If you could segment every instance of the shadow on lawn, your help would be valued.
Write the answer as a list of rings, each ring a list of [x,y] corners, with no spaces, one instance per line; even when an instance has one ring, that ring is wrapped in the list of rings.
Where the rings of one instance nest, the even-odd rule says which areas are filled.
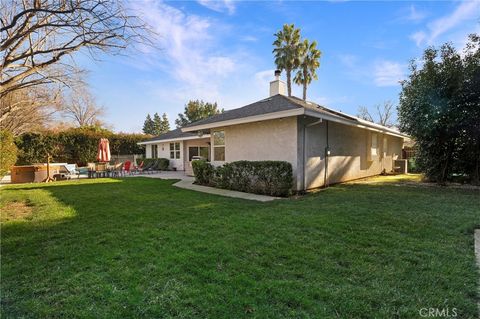
[[[174,310],[167,292],[163,291],[165,286],[171,287],[172,278],[181,283],[186,279],[178,280],[178,273],[188,275],[193,270],[187,269],[179,272],[178,267],[191,267],[184,254],[193,254],[198,241],[205,238],[205,232],[212,232],[218,221],[217,213],[222,212],[226,216],[262,206],[256,203],[170,187],[176,181],[145,178],[127,178],[123,179],[74,183],[53,183],[48,185],[19,187],[15,186],[2,189],[5,204],[14,197],[20,200],[28,199],[35,209],[38,218],[2,223],[2,311],[4,315],[49,317],[64,312],[65,316],[78,317],[83,306],[85,314],[92,315],[88,308],[100,309],[96,316],[105,317],[111,310],[105,300],[117,305],[120,310],[114,312],[120,317],[122,313],[144,315],[138,305],[148,304],[159,295],[165,295],[166,301],[158,300],[161,310],[156,314],[167,313]],[[151,289],[153,283],[160,291]],[[175,289],[182,289],[179,283]],[[123,310],[121,304],[127,304]]]

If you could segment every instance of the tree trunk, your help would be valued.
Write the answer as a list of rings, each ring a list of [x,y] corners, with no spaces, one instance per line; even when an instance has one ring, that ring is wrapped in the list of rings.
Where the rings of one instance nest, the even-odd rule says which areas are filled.
[[[448,175],[449,168],[452,155],[452,149],[453,149],[452,145],[449,145],[447,148],[447,154],[445,162],[443,166],[441,174],[440,179],[438,182],[439,184],[444,185],[446,182]]]
[[[307,91],[307,84],[305,83],[303,83],[303,100],[306,101]]]
[[[290,69],[286,69],[287,85],[288,96],[291,97],[291,71]]]

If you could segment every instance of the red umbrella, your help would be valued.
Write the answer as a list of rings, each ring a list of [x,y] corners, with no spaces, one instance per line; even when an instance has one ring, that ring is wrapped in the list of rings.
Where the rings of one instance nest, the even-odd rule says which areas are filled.
[[[98,151],[97,160],[100,162],[109,162],[111,157],[110,152],[109,142],[108,139],[104,138],[101,138],[98,147]]]

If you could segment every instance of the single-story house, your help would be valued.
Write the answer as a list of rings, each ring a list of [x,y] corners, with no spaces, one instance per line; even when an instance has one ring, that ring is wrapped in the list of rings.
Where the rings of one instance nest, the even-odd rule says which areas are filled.
[[[242,160],[258,161],[263,160],[280,160],[290,162],[293,167],[296,190],[302,190],[320,187],[326,185],[380,174],[382,171],[391,172],[394,168],[394,160],[401,158],[403,143],[407,136],[394,129],[386,127],[310,102],[306,102],[298,98],[285,96],[285,84],[276,73],[276,79],[270,83],[270,96],[254,103],[207,118],[139,143],[146,146],[146,158],[170,158],[170,167],[185,171],[188,175],[192,173],[191,161],[193,156],[203,156],[214,165],[221,165],[227,162]]]

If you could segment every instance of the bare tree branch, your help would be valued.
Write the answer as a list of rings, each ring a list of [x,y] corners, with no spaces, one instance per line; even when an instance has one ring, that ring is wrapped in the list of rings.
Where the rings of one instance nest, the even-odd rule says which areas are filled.
[[[67,81],[64,74],[57,74],[53,77],[48,70],[66,56],[71,56],[76,52],[84,48],[92,55],[100,51],[108,51],[115,54],[135,42],[151,44],[149,37],[151,32],[141,19],[128,13],[124,6],[122,1],[106,0],[11,0],[11,4],[7,4],[2,0],[0,7],[0,98],[16,90],[31,86],[60,81]]]
[[[377,120],[372,115],[369,111],[367,107],[359,106],[357,116],[365,120],[379,124],[388,127],[396,126],[393,121],[395,109],[394,104],[389,100],[384,102],[381,104],[375,104],[375,113]]]
[[[368,108],[364,106],[359,106],[357,115],[358,117],[371,122],[374,122],[373,118],[369,112]]]
[[[28,131],[34,131],[43,129],[53,120],[53,116],[57,112],[61,98],[60,94],[61,90],[57,87],[51,87],[49,88],[45,87],[36,87],[32,89],[28,89],[18,90],[7,95],[0,99],[0,129],[11,131],[13,135],[18,135]]]
[[[62,113],[65,117],[71,119],[75,126],[86,126],[98,125],[100,126],[104,124],[101,118],[105,113],[105,109],[102,107],[97,105],[95,99],[89,90],[88,86],[84,84],[74,86],[70,91],[69,94],[64,97],[64,102],[62,108]]]

